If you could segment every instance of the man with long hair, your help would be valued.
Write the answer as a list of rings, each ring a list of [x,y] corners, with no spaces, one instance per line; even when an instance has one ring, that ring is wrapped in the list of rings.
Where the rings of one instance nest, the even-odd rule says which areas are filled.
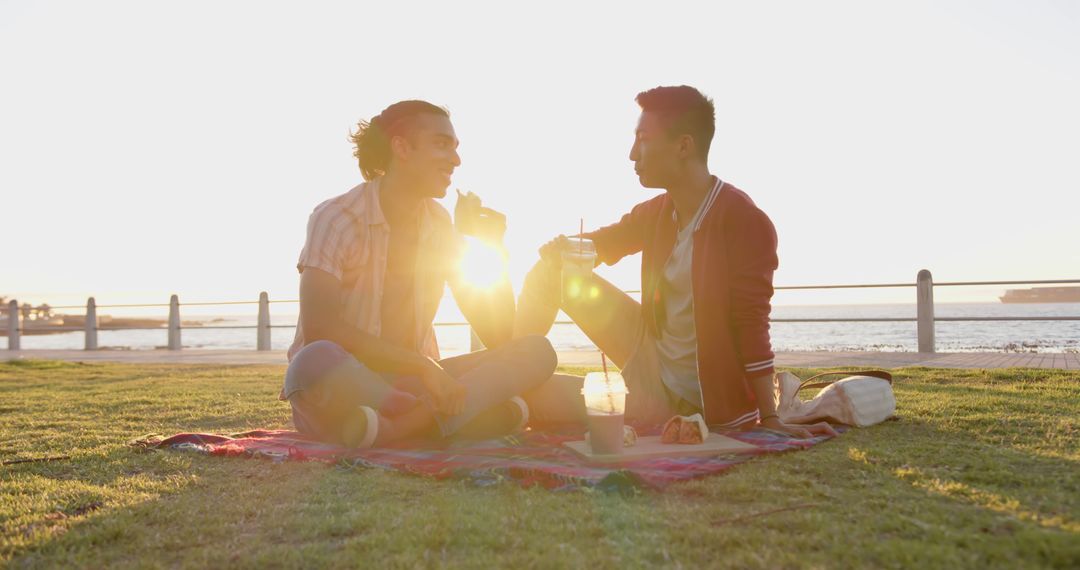
[[[515,337],[547,334],[560,307],[610,359],[622,369],[629,389],[626,414],[630,421],[656,425],[677,414],[702,413],[710,428],[745,429],[758,425],[801,437],[833,431],[827,424],[800,426],[784,424],[777,415],[773,398],[773,359],[769,331],[773,274],[778,265],[776,232],[770,220],[744,192],[709,172],[708,154],[715,130],[714,103],[691,86],[659,87],[637,94],[641,111],[629,157],[643,187],[664,192],[641,203],[615,223],[581,236],[593,240],[599,263],[613,264],[628,255],[642,252],[641,303],[594,274],[588,286],[562,289],[560,252],[575,246],[563,235],[540,248],[541,259],[528,274],[519,301]],[[533,405],[536,419],[584,418],[579,379],[558,376],[536,393]]]
[[[514,296],[507,279],[479,288],[464,279],[459,268],[464,232],[500,248],[506,220],[499,212],[482,207],[474,196],[459,200],[455,221],[435,200],[444,197],[455,169],[460,163],[457,138],[447,110],[423,101],[401,101],[390,106],[369,121],[362,122],[351,138],[364,183],[317,206],[309,218],[306,240],[297,265],[300,275],[300,314],[281,397],[290,401],[296,429],[328,441],[367,448],[421,435],[492,437],[521,428],[528,419],[528,408],[518,395],[549,379],[556,365],[555,354],[545,337],[524,335],[511,341],[514,312]],[[489,350],[441,360],[432,324],[447,283],[468,321]]]

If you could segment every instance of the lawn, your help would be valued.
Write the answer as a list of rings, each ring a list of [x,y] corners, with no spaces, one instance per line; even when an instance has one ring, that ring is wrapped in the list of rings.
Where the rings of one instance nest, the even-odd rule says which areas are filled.
[[[259,427],[279,428],[288,425],[288,406],[276,400],[283,367],[93,364],[30,361],[0,364],[0,460],[64,455],[69,459],[0,466],[0,567],[356,567],[576,567],[899,568],[922,567],[975,568],[1080,567],[1080,374],[1074,371],[896,369],[899,420],[847,434],[803,452],[754,459],[721,476],[675,485],[664,492],[625,496],[595,492],[556,493],[506,484],[484,488],[374,471],[349,471],[322,464],[220,458],[177,452],[138,453],[125,444],[143,434],[188,431],[234,432]]]

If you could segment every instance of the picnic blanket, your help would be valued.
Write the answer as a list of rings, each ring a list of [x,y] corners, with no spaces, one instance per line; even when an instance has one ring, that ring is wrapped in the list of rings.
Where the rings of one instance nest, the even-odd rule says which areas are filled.
[[[826,440],[829,436],[799,439],[765,429],[743,432],[723,432],[729,437],[755,446],[754,451],[705,457],[650,458],[602,465],[590,464],[563,446],[563,442],[580,439],[582,435],[531,431],[498,439],[450,445],[442,448],[397,447],[373,449],[351,449],[314,440],[294,431],[276,430],[259,430],[230,435],[182,433],[168,437],[148,436],[132,443],[139,448],[184,450],[211,455],[262,458],[278,461],[294,460],[327,462],[348,469],[380,469],[430,477],[439,480],[464,480],[481,487],[507,481],[527,487],[536,486],[557,490],[588,488],[612,491],[648,489],[660,490],[673,483],[718,474],[755,456],[804,449]]]

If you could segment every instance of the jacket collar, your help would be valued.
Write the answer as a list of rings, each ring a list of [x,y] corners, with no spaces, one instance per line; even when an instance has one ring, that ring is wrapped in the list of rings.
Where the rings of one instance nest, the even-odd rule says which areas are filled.
[[[694,232],[699,230],[704,220],[714,206],[717,199],[726,185],[722,180],[713,175],[715,181],[713,186],[703,201],[691,222]],[[674,207],[674,202],[667,194],[664,203],[664,209],[661,214],[669,216],[676,226],[678,225],[677,214]]]
[[[703,204],[698,213],[694,222],[694,232],[699,230],[704,220],[708,215],[725,185],[723,181],[716,176],[716,181],[712,189],[706,197]]]

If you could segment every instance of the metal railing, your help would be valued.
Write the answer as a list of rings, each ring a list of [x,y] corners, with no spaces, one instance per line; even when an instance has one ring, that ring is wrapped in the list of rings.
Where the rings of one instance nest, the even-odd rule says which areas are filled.
[[[84,349],[98,350],[97,331],[136,330],[167,330],[167,349],[181,351],[181,331],[207,329],[256,329],[256,350],[266,351],[271,349],[271,329],[276,328],[294,328],[296,325],[272,325],[270,321],[270,304],[299,303],[298,299],[270,300],[267,292],[261,292],[258,301],[233,301],[180,303],[177,295],[172,295],[169,303],[149,304],[119,304],[97,305],[94,298],[90,297],[85,307],[85,319],[83,327],[40,327],[34,331],[85,331]],[[775,323],[882,322],[917,322],[918,352],[935,353],[935,322],[1035,321],[1080,321],[1080,315],[1072,316],[970,317],[934,317],[934,287],[1021,285],[1080,284],[1080,279],[1045,280],[975,281],[934,283],[930,272],[924,269],[919,272],[914,283],[857,284],[777,286],[775,290],[814,290],[880,288],[916,288],[917,316],[913,318],[895,317],[851,318],[794,318],[770,319]],[[258,304],[257,325],[213,325],[181,326],[180,307],[242,305]],[[98,324],[97,308],[148,308],[169,307],[167,326],[102,326]],[[16,300],[11,300],[6,307],[0,306],[0,316],[7,316],[8,350],[20,350],[20,334],[29,330],[20,325],[20,314],[27,312],[27,307],[20,308]],[[474,350],[482,346],[474,332],[470,331],[470,348]],[[435,322],[434,326],[469,326],[468,322]],[[82,305],[48,307],[51,309],[84,309]],[[572,320],[561,320],[554,323],[562,325],[573,324]],[[637,289],[626,293],[641,293]]]

